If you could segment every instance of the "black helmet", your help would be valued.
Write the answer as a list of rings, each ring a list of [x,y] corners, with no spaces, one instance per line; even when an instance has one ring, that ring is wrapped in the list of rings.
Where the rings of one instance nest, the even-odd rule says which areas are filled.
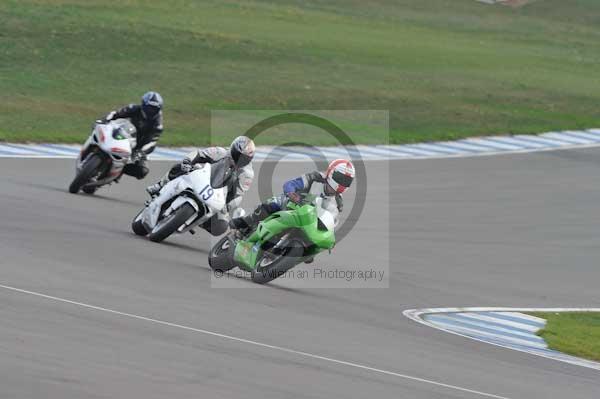
[[[161,110],[163,106],[163,100],[161,96],[158,92],[150,91],[142,95],[142,102],[141,104],[143,117],[149,119],[154,119],[158,115]]]
[[[243,167],[247,165],[252,161],[255,151],[255,146],[253,141],[249,138],[245,136],[240,136],[235,138],[231,145],[230,149],[230,153],[235,165],[239,168]]]

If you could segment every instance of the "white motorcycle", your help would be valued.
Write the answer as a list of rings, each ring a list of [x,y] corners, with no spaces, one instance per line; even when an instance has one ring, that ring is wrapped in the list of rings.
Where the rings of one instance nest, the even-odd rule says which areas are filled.
[[[143,236],[148,235],[151,241],[160,242],[174,233],[194,232],[194,228],[206,222],[214,215],[222,211],[226,205],[227,194],[234,183],[234,171],[231,159],[225,158],[213,164],[197,164],[191,172],[173,179],[162,188],[158,196],[152,199],[138,214],[132,222],[132,229],[135,234]]]
[[[88,194],[93,194],[100,186],[111,183],[120,177],[126,164],[131,161],[132,150],[136,145],[136,128],[128,119],[117,119],[103,124],[98,122],[94,127],[90,136],[85,143],[76,161],[76,175],[69,187],[69,192],[76,193],[81,189]]]

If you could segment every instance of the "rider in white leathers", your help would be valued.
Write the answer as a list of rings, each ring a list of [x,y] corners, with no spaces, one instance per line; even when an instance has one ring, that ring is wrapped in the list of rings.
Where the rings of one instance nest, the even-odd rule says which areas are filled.
[[[204,148],[193,151],[185,156],[181,163],[174,165],[164,177],[159,181],[146,189],[151,196],[156,196],[164,185],[171,180],[182,175],[190,172],[193,168],[195,164],[204,163],[214,163],[226,157],[231,157],[235,170],[235,189],[228,192],[226,201],[227,205],[223,210],[214,216],[201,226],[213,235],[217,236],[223,234],[227,231],[230,217],[236,217],[240,215],[242,210],[240,207],[243,195],[248,191],[252,183],[254,177],[254,173],[251,162],[254,155],[255,147],[253,141],[247,137],[243,136],[239,136],[233,141],[229,150],[222,147],[212,147]]]

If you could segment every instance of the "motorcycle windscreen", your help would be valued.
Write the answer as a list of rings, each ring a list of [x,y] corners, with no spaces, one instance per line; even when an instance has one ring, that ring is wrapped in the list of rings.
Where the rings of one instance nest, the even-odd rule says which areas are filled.
[[[222,188],[228,186],[232,182],[234,173],[232,161],[227,157],[222,159],[211,165],[211,187],[216,188]]]

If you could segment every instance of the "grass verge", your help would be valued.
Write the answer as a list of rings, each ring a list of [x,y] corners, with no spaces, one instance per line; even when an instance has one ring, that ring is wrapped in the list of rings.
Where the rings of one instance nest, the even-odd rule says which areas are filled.
[[[162,145],[202,145],[228,142],[241,132],[210,130],[210,110],[303,109],[390,110],[390,142],[395,143],[454,139],[483,134],[536,133],[552,130],[600,127],[600,0],[542,0],[519,8],[493,7],[470,0],[170,0],[2,0],[0,10],[0,141],[83,142],[92,121],[115,107],[136,101],[148,89],[160,91],[165,99],[165,132]],[[285,134],[286,141],[302,141],[304,134],[291,126]],[[358,143],[373,143],[375,136],[365,129],[354,137]],[[258,144],[280,144],[281,135],[264,135]],[[336,144],[325,135],[314,135],[310,144]]]
[[[586,312],[577,313],[575,312],[561,312],[559,313],[531,313],[535,316],[543,318],[547,320],[545,328],[538,332],[539,336],[543,337],[551,349],[579,357],[597,361],[600,361],[600,313]]]

